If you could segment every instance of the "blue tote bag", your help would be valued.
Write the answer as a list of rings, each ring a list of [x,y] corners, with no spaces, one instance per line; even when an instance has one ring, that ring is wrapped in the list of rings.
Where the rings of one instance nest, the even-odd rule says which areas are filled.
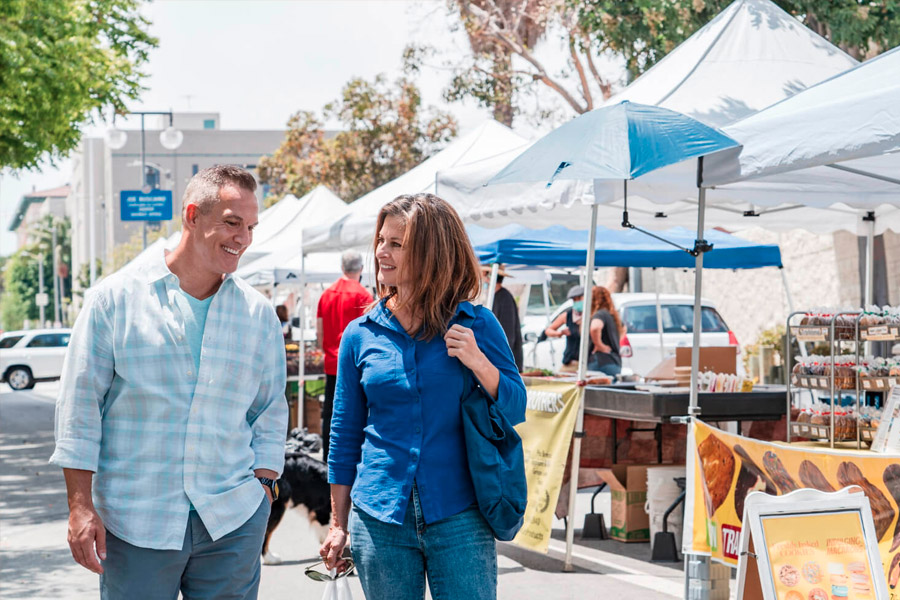
[[[462,401],[462,417],[469,469],[473,482],[479,510],[489,525],[496,539],[503,541],[511,541],[522,526],[527,500],[527,488],[522,441],[515,429],[490,396],[478,383],[473,373],[463,365],[463,370],[466,376]],[[471,327],[473,319],[463,317],[457,321],[462,326]]]

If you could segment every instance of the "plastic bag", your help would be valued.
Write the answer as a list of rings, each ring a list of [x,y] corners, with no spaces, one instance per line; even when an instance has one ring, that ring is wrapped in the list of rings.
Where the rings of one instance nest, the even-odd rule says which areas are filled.
[[[353,600],[352,592],[350,588],[346,575],[326,582],[322,600]],[[336,570],[332,569],[329,573],[333,578],[336,574]]]

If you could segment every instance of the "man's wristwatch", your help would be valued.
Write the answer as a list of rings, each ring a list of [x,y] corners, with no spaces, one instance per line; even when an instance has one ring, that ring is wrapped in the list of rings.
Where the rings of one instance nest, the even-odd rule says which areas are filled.
[[[272,497],[273,501],[278,499],[279,495],[279,490],[278,485],[276,480],[270,478],[262,477],[257,477],[258,481],[263,485],[269,488],[272,493]]]

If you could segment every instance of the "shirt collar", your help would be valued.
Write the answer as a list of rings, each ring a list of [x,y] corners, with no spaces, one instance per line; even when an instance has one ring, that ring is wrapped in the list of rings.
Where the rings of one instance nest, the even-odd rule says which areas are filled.
[[[366,315],[366,320],[396,331],[403,331],[402,327],[399,323],[393,316],[392,312],[386,307],[387,298],[382,298]],[[461,314],[473,318],[475,317],[475,307],[469,301],[463,301],[458,306],[455,314],[450,323],[452,323],[458,320]]]
[[[148,284],[154,284],[161,280],[165,279],[172,282],[178,281],[176,274],[172,273],[167,264],[166,257],[169,251],[162,248],[159,252],[153,251],[147,259],[146,270]],[[220,287],[225,286],[229,281],[233,281],[233,273],[226,274]]]

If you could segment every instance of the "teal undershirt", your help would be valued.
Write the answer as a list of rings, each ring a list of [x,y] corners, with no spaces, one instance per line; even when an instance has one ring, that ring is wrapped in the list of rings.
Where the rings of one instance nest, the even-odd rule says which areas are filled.
[[[199,371],[200,357],[205,324],[210,304],[214,295],[200,301],[179,288],[176,300],[184,318],[185,328],[185,337],[188,344],[195,367],[195,372]]]
[[[185,337],[188,344],[195,367],[195,374],[199,373],[199,367],[203,336],[209,307],[214,295],[202,300],[198,300],[179,287],[175,300],[184,318],[185,328]],[[195,510],[192,503],[189,510]]]

